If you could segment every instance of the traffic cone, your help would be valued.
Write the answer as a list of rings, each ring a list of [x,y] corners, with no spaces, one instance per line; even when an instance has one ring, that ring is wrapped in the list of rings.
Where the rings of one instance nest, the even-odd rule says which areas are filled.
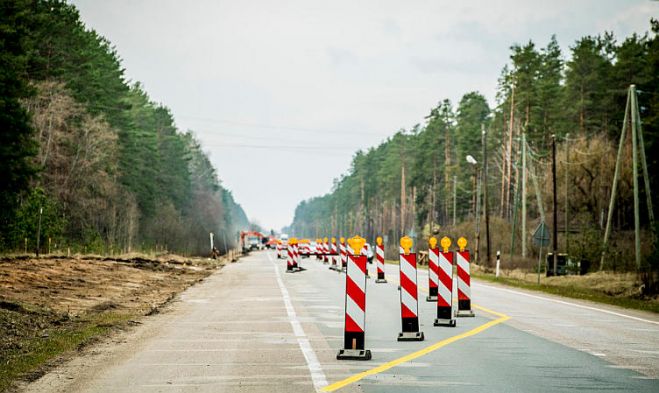
[[[417,269],[417,262],[416,253],[410,253],[413,242],[410,237],[405,236],[401,239],[400,244],[404,251],[400,256],[400,283],[401,289],[400,293],[401,303],[402,332],[398,336],[398,341],[424,341],[424,333],[419,331],[418,306]]]
[[[377,274],[376,283],[387,283],[387,280],[385,278],[384,246],[382,237],[378,236],[376,239],[376,260]]]
[[[437,240],[434,236],[429,239],[428,262],[429,294],[425,299],[429,302],[437,301],[438,291],[438,276],[439,254],[439,249],[437,246]]]
[[[457,274],[458,278],[457,282],[458,290],[458,309],[455,316],[462,317],[474,317],[475,315],[471,308],[470,268],[470,254],[468,250],[464,250],[467,244],[467,240],[463,237],[460,237],[457,242],[460,249],[456,254],[457,258]]]
[[[365,349],[365,323],[366,301],[366,281],[367,257],[361,254],[361,250],[365,241],[362,237],[356,236],[347,241],[356,253],[348,255],[345,294],[344,348],[340,350],[337,355],[337,360],[371,360],[371,351]]]
[[[452,310],[452,301],[453,295],[452,291],[453,285],[453,258],[454,254],[448,250],[452,242],[448,237],[444,237],[441,241],[443,251],[438,254],[438,285],[437,308],[437,317],[434,322],[434,326],[441,326],[456,327],[456,321],[453,317]]]

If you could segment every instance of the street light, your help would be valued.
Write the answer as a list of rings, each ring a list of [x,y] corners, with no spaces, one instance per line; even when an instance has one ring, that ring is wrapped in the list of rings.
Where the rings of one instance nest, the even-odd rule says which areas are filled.
[[[476,188],[475,212],[476,224],[476,228],[475,232],[476,238],[476,244],[474,256],[474,261],[478,264],[479,256],[480,234],[480,200],[481,180],[480,178],[478,161],[471,155],[466,155],[466,161],[475,167],[475,178],[477,183]]]

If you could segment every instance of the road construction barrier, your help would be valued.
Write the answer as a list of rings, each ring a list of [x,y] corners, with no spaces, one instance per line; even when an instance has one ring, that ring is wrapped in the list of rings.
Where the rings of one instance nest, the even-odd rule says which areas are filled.
[[[328,254],[329,254],[328,239],[326,236],[323,240],[323,245],[322,243],[323,251],[323,262],[324,264],[328,264],[329,263]]]
[[[290,238],[287,245],[287,268],[286,273],[291,273],[295,272],[294,251],[294,246]]]
[[[438,281],[439,249],[437,246],[437,240],[434,236],[429,239],[428,262],[428,273],[429,283],[428,281],[429,289],[429,294],[425,299],[430,302],[437,301],[438,291]]]
[[[378,236],[376,239],[376,249],[375,247],[376,255],[376,262],[377,274],[376,283],[387,283],[385,276],[385,267],[384,246],[382,237]]]
[[[361,252],[365,239],[356,236],[348,240],[351,248],[356,251],[348,256],[346,280],[344,339],[344,348],[340,350],[337,355],[338,360],[371,360],[371,351],[365,349],[365,323],[366,301],[366,281],[367,259]]]
[[[458,309],[456,313],[457,317],[475,317],[471,307],[470,269],[470,254],[468,250],[464,250],[467,244],[467,240],[463,237],[460,237],[457,242],[460,249],[456,254],[457,264],[457,274],[458,278],[457,282],[458,290]]]
[[[317,238],[315,244],[314,251],[316,258],[316,259],[320,260],[322,258],[321,239]]]
[[[411,249],[413,242],[410,237],[406,236],[400,239],[400,245],[404,252],[400,254],[400,283],[401,289],[400,293],[401,307],[402,331],[398,336],[398,341],[424,341],[424,333],[419,331],[418,306],[417,269],[417,262],[416,253],[412,253]]]
[[[347,255],[347,251],[344,237],[340,237],[339,249],[341,265],[342,270],[346,270],[347,266],[347,260],[348,256]]]
[[[282,246],[280,242],[277,242],[276,247],[277,259],[281,258],[281,254]]]
[[[440,242],[443,250],[438,254],[438,285],[437,308],[437,316],[434,322],[434,326],[444,326],[455,327],[457,322],[453,318],[452,308],[453,290],[453,261],[454,253],[448,250],[452,241],[447,237],[443,237]]]
[[[332,264],[331,268],[334,270],[339,270],[338,263],[338,254],[337,249],[336,238],[332,236],[331,243],[331,254],[330,259],[331,257]]]

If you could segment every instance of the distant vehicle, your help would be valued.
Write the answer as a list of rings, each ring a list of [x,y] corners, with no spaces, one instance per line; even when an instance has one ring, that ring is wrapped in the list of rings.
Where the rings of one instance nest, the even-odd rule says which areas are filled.
[[[248,252],[254,250],[259,250],[265,248],[264,244],[262,240],[266,237],[259,232],[253,231],[242,231],[240,234],[240,241],[243,252]]]

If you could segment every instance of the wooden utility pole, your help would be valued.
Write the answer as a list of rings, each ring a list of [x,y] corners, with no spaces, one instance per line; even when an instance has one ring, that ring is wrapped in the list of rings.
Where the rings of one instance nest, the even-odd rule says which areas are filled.
[[[400,230],[400,234],[405,233],[406,217],[406,192],[405,188],[406,183],[405,178],[405,166],[403,161],[401,168],[401,192],[400,196],[401,200],[401,207]]]
[[[457,213],[457,176],[454,175],[453,178],[453,227],[457,226],[456,225]]]
[[[501,216],[504,218],[508,216],[510,201],[510,194],[512,171],[512,146],[513,140],[514,118],[515,87],[513,83],[511,95],[510,115],[509,122],[508,139],[506,148],[503,171],[501,193]]]
[[[522,221],[521,236],[522,258],[526,258],[526,243],[527,231],[526,227],[527,213],[527,167],[526,159],[527,161],[526,148],[526,134],[524,131],[522,134],[522,183],[521,187],[522,187],[521,197],[522,199]]]
[[[609,206],[604,237],[601,260],[599,270],[603,269],[606,250],[610,234],[612,217],[616,195],[623,149],[627,129],[630,119],[631,123],[633,182],[635,243],[635,258],[637,269],[640,268],[641,259],[640,248],[640,225],[638,172],[639,158],[642,168],[649,222],[651,226],[654,227],[654,214],[652,204],[648,173],[639,110],[635,85],[630,85],[628,92],[626,107],[619,145]]]
[[[487,146],[487,136],[484,125],[481,125],[482,132],[483,166],[483,187],[484,209],[485,218],[486,236],[486,266],[489,267],[491,266],[490,236],[489,225],[489,213],[488,190],[488,185],[489,181],[488,176],[488,169]]]
[[[557,219],[558,215],[557,208],[557,197],[556,164],[556,139],[555,134],[552,134],[552,176],[553,198],[553,237],[552,241],[553,255],[553,271],[555,276],[559,275],[558,274],[557,269],[557,242],[558,224]]]
[[[565,212],[565,251],[568,256],[570,254],[569,247],[569,197],[568,192],[569,170],[569,132],[565,136],[565,190],[564,194]]]

